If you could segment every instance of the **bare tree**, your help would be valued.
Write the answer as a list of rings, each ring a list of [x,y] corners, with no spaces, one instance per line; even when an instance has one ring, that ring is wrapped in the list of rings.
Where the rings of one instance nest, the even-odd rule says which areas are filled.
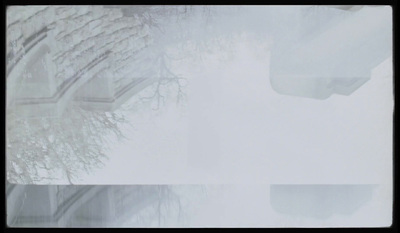
[[[216,14],[215,10],[208,6],[121,6],[125,15],[139,15],[150,28],[155,43],[152,48],[155,77],[159,80],[152,86],[152,90],[149,95],[140,97],[141,103],[147,103],[153,105],[152,110],[159,110],[161,105],[166,103],[166,99],[173,97],[177,104],[184,104],[186,97],[185,88],[188,82],[186,78],[179,74],[171,67],[171,63],[177,62],[182,60],[193,61],[202,61],[202,56],[217,47],[221,50],[226,50],[230,46],[232,42],[221,36],[215,36],[209,31],[211,35],[206,35],[208,30],[205,26],[209,25]]]
[[[80,177],[82,171],[89,172],[102,165],[107,157],[105,153],[108,143],[113,138],[122,139],[121,126],[127,124],[125,118],[115,113],[85,111],[74,105],[70,105],[63,116],[59,118],[34,118],[18,119],[14,116],[12,111],[7,111],[7,177],[10,182],[15,183],[31,184],[36,183],[50,183],[54,180],[64,177],[71,184]]]
[[[7,110],[7,177],[10,182],[27,184],[38,183],[50,183],[63,177],[71,184],[78,180],[82,172],[90,172],[95,168],[102,166],[107,158],[106,151],[112,136],[122,140],[121,126],[128,123],[124,117],[117,113],[95,112],[85,111],[71,104],[61,118],[42,118],[18,119],[11,110]],[[210,45],[200,39],[195,42],[199,50],[188,48],[177,58],[167,52],[171,46],[184,46],[187,40],[192,40],[197,36],[184,28],[188,25],[181,24],[179,30],[170,30],[164,22],[184,22],[200,10],[209,18],[212,12],[208,7],[198,8],[190,6],[136,6],[134,7],[123,7],[124,14],[135,14],[144,19],[153,31],[161,33],[153,46],[154,56],[153,62],[156,66],[155,76],[159,79],[153,86],[153,91],[150,95],[141,97],[140,102],[153,104],[153,110],[158,110],[165,100],[174,95],[177,104],[183,103],[186,97],[184,89],[187,81],[171,68],[170,63],[180,59],[197,57]]]
[[[153,94],[149,96],[141,97],[141,101],[146,102],[155,102],[156,107],[153,107],[153,110],[158,110],[161,104],[165,104],[166,95],[168,95],[168,92],[171,93],[171,89],[175,89],[172,92],[176,93],[176,103],[178,104],[186,99],[186,94],[183,89],[186,86],[187,82],[186,78],[180,77],[175,73],[171,70],[167,64],[167,59],[169,58],[165,51],[161,51],[158,55],[156,59],[157,66],[157,71],[155,75],[158,80],[154,86]]]
[[[152,203],[126,223],[126,226],[130,227],[135,226],[157,227],[172,226],[184,226],[190,218],[191,208],[197,206],[203,199],[208,197],[206,192],[207,187],[203,185],[154,185],[148,186],[147,190],[151,190],[152,193],[157,193],[156,201]]]

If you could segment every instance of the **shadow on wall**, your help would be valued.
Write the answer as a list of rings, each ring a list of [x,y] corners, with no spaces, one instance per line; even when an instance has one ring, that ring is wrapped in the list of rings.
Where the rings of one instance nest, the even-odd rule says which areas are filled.
[[[320,219],[326,219],[330,217],[334,214],[339,214],[350,215],[354,213],[362,206],[371,200],[373,191],[377,185],[271,185],[270,198],[271,206],[276,212],[297,216],[310,217]]]

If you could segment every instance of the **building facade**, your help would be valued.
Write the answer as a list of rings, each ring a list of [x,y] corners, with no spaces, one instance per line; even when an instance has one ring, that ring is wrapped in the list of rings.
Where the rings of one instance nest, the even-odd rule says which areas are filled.
[[[7,10],[7,110],[17,112],[17,116],[25,117],[60,116],[68,103],[74,102],[83,108],[89,110],[113,111],[133,95],[154,82],[149,64],[141,63],[146,54],[145,49],[153,42],[148,27],[135,15],[125,17],[120,8],[106,8],[99,6],[10,6]]]
[[[7,183],[6,191],[7,195],[7,225],[10,227],[122,227],[132,223],[132,218],[140,214],[148,208],[164,204],[167,200],[163,199],[162,195],[168,188],[167,186],[151,185],[20,185]]]

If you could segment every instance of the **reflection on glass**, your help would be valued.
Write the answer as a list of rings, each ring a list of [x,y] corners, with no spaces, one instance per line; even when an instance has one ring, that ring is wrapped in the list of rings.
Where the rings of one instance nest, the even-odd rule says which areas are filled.
[[[391,91],[391,78],[372,78],[371,71],[385,60],[390,60],[392,45],[391,7],[385,6],[217,6],[10,6],[7,10],[7,140],[7,181],[18,184],[232,184],[287,182],[294,183],[355,183],[361,180],[366,183],[379,183],[390,176],[391,121],[392,97],[387,93]],[[359,163],[361,154],[368,158]]]

